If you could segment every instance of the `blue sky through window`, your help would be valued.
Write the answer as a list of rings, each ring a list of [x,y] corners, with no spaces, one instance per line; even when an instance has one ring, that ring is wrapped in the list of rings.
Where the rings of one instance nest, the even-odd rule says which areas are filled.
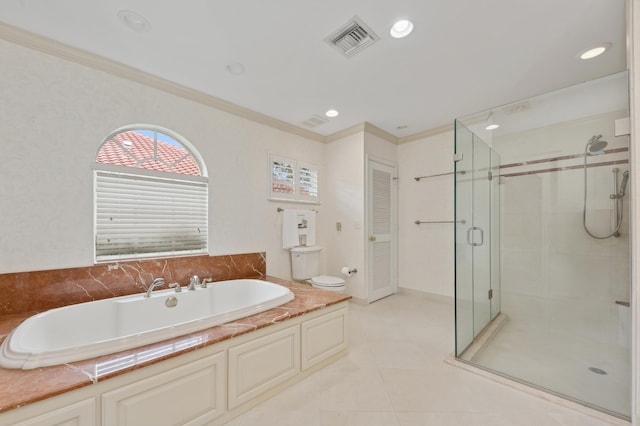
[[[185,148],[182,144],[173,138],[165,134],[151,130],[147,130],[137,129],[136,132],[143,135],[153,139],[155,134],[157,133],[157,141],[161,141],[180,148]]]

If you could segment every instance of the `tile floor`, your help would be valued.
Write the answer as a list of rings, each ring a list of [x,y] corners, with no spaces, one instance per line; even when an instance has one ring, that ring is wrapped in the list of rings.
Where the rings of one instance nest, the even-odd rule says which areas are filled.
[[[527,381],[534,382],[538,385],[615,412],[630,415],[631,411],[631,376],[630,349],[619,346],[601,344],[574,336],[519,327],[507,317],[504,325],[493,338],[474,358],[474,362],[484,366]],[[606,371],[606,375],[596,374],[588,370],[591,366]]]
[[[451,301],[419,295],[399,293],[366,306],[350,304],[350,342],[348,355],[229,422],[230,426],[285,426],[289,425],[322,426],[383,426],[464,425],[521,426],[562,425],[591,426],[629,423],[597,413],[593,416],[586,413],[546,399],[496,381],[446,362],[451,356],[453,345],[453,305]]]

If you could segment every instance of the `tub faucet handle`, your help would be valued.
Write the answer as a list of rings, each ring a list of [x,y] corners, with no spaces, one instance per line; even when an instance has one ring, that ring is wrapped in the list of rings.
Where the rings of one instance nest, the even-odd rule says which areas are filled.
[[[182,288],[178,282],[174,282],[169,284],[169,288],[175,288],[175,292],[181,292],[182,290]]]
[[[209,283],[213,282],[213,279],[211,278],[204,278],[201,283],[201,288],[207,288],[207,283]]]

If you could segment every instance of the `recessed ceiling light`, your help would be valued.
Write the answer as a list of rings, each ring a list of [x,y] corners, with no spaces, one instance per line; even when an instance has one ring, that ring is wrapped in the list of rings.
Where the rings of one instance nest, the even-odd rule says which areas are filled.
[[[227,64],[226,68],[231,74],[235,75],[239,75],[243,74],[246,70],[245,66],[241,63],[237,62],[232,62],[228,64]]]
[[[332,118],[336,117],[340,114],[339,113],[337,110],[333,109],[329,109],[325,114],[327,117]]]
[[[580,53],[579,56],[581,59],[585,60],[594,58],[604,53],[607,49],[611,47],[611,43],[602,43],[598,45],[588,49]]]
[[[150,31],[150,24],[144,17],[137,13],[129,10],[121,10],[117,12],[118,18],[130,29],[137,32],[146,32]]]
[[[485,129],[488,130],[494,130],[500,127],[498,123],[497,125],[494,121],[493,116],[493,112],[494,111],[490,112],[485,123],[486,123],[486,125]]]
[[[404,19],[396,21],[392,27],[391,26],[390,32],[391,36],[395,38],[402,38],[408,36],[412,32],[413,28],[413,24],[411,21]]]

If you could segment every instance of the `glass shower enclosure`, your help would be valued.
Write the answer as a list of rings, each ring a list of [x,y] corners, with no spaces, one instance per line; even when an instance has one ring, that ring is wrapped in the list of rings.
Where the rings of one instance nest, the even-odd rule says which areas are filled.
[[[630,298],[629,191],[629,108],[628,75],[624,72],[456,119],[455,128],[455,355],[462,361],[623,418],[630,416],[631,404]]]
[[[455,132],[456,147],[455,178],[456,203],[455,207],[456,221],[455,231],[456,287],[456,354],[462,354],[500,312],[499,245],[499,158],[498,154],[459,121],[456,121]]]

